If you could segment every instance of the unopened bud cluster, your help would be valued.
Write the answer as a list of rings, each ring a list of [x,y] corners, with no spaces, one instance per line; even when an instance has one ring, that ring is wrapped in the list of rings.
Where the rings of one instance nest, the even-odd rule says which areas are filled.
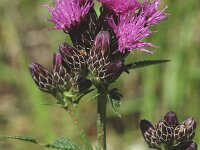
[[[29,67],[32,76],[36,84],[39,88],[40,90],[45,92],[50,93],[58,99],[58,103],[63,104],[65,104],[65,100],[64,95],[68,95],[66,96],[69,97],[78,96],[86,90],[91,86],[91,82],[83,77],[83,76],[75,74],[69,67],[65,66],[60,53],[58,52],[53,55],[53,64],[52,71],[49,71],[39,64],[35,63],[30,64]]]
[[[167,150],[197,150],[197,144],[193,141],[192,140],[195,134],[196,124],[196,120],[192,117],[187,119],[181,123],[178,122],[178,119],[176,113],[172,112],[168,112],[164,117],[164,118],[159,121],[156,125],[154,125],[150,122],[146,120],[141,120],[140,124],[140,128],[142,132],[143,136],[145,140],[151,148],[160,149],[163,147]]]

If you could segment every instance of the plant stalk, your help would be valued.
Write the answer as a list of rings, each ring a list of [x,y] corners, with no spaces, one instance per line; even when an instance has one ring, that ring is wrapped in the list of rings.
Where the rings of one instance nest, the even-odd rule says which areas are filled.
[[[108,97],[107,99],[107,94],[106,90],[102,89],[104,88],[99,88],[98,91],[99,97],[98,95],[97,101],[98,99],[97,108],[97,129],[98,143],[98,147],[99,149],[97,150],[106,150],[106,109],[107,101]]]
[[[77,109],[76,106],[75,107],[72,103],[70,106],[65,107],[65,109],[69,114],[72,119],[73,119],[74,123],[79,131],[81,138],[83,141],[85,145],[87,150],[91,150],[93,149],[91,145],[88,137],[85,131],[82,127],[79,114]]]

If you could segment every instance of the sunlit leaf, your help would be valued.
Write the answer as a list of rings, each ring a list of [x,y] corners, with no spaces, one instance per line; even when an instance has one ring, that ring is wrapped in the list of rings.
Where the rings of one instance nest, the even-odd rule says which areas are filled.
[[[56,140],[55,141],[53,144],[50,144],[46,145],[46,147],[55,149],[64,150],[81,150],[81,148],[72,142],[68,139],[61,138]]]

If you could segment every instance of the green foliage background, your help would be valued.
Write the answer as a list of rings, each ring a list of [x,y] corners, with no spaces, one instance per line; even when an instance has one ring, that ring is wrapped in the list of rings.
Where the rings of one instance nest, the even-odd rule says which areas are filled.
[[[108,111],[108,150],[130,150],[147,149],[144,141],[138,127],[139,120],[145,118],[155,123],[167,112],[171,110],[177,112],[181,122],[188,117],[194,116],[199,124],[200,120],[200,27],[200,0],[185,1],[181,0],[166,0],[164,3],[168,5],[167,11],[170,15],[168,20],[153,28],[158,31],[146,40],[150,41],[161,47],[154,50],[154,55],[136,51],[128,57],[128,62],[147,59],[168,59],[173,60],[166,64],[152,66],[131,71],[129,75],[124,73],[120,78],[112,87],[118,87],[123,96],[121,110],[122,118],[119,118],[112,113],[110,107]],[[55,107],[42,105],[42,103],[53,103],[54,101],[52,97],[39,91],[32,80],[28,70],[28,64],[32,62],[39,62],[50,69],[52,62],[52,53],[58,49],[58,45],[63,42],[69,41],[69,37],[61,31],[48,31],[47,29],[53,26],[49,23],[44,21],[49,15],[47,9],[43,8],[42,5],[51,2],[46,0],[1,0],[0,3],[0,135],[31,135],[39,139],[45,143],[51,142],[58,137],[68,137],[76,141],[81,143],[80,139],[69,117],[65,111]],[[94,145],[96,144],[96,129],[95,125],[96,111],[96,102],[88,102],[87,100],[92,94],[82,100],[79,107],[83,120],[82,122]],[[27,149],[32,150],[40,150],[45,149],[34,145],[18,141],[10,140],[8,141],[0,141],[0,149],[9,150],[23,150]],[[195,139],[200,146],[200,125],[197,128]]]

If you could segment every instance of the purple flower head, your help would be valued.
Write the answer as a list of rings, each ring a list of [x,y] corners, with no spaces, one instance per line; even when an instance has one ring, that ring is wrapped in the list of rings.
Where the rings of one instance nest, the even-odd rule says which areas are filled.
[[[142,6],[140,10],[140,13],[139,14],[144,17],[146,18],[146,25],[153,25],[157,24],[162,21],[166,19],[168,15],[168,14],[165,13],[165,11],[167,7],[166,6],[163,10],[159,10],[159,7],[161,4],[160,0],[154,0],[151,4],[149,1],[145,1]]]
[[[130,13],[130,15],[122,16],[120,16],[118,23],[119,24],[116,24],[113,18],[109,18],[108,22],[113,29],[115,33],[118,40],[118,50],[123,53],[127,50],[130,51],[133,49],[137,49],[141,51],[144,51],[151,52],[147,50],[142,47],[146,47],[155,46],[151,43],[145,42],[141,42],[142,39],[151,34],[152,34],[152,31],[150,31],[148,26],[145,27],[145,18],[143,17],[132,16]]]
[[[59,30],[61,29],[67,32],[74,26],[78,25],[80,22],[85,16],[89,11],[92,6],[92,1],[90,0],[56,0],[55,5],[55,7],[47,6],[51,14],[51,17],[50,22],[52,22],[55,26],[55,27],[51,29],[55,29]]]
[[[123,14],[128,12],[132,12],[140,7],[140,3],[138,1],[134,0],[97,0],[105,6],[107,7],[116,13]]]
[[[157,9],[160,5],[160,0],[154,0],[152,3],[148,1],[145,1],[141,6],[137,14],[136,12],[135,12],[123,14],[119,15],[117,22],[114,17],[109,17],[108,19],[108,23],[112,28],[118,40],[118,51],[125,53],[125,51],[132,51],[133,49],[137,49],[141,51],[152,52],[144,48],[147,47],[154,47],[156,46],[151,43],[147,42],[142,42],[143,39],[153,33],[150,29],[151,26],[156,24],[166,19],[167,15],[167,14],[164,13],[165,9],[161,10],[161,11]]]

